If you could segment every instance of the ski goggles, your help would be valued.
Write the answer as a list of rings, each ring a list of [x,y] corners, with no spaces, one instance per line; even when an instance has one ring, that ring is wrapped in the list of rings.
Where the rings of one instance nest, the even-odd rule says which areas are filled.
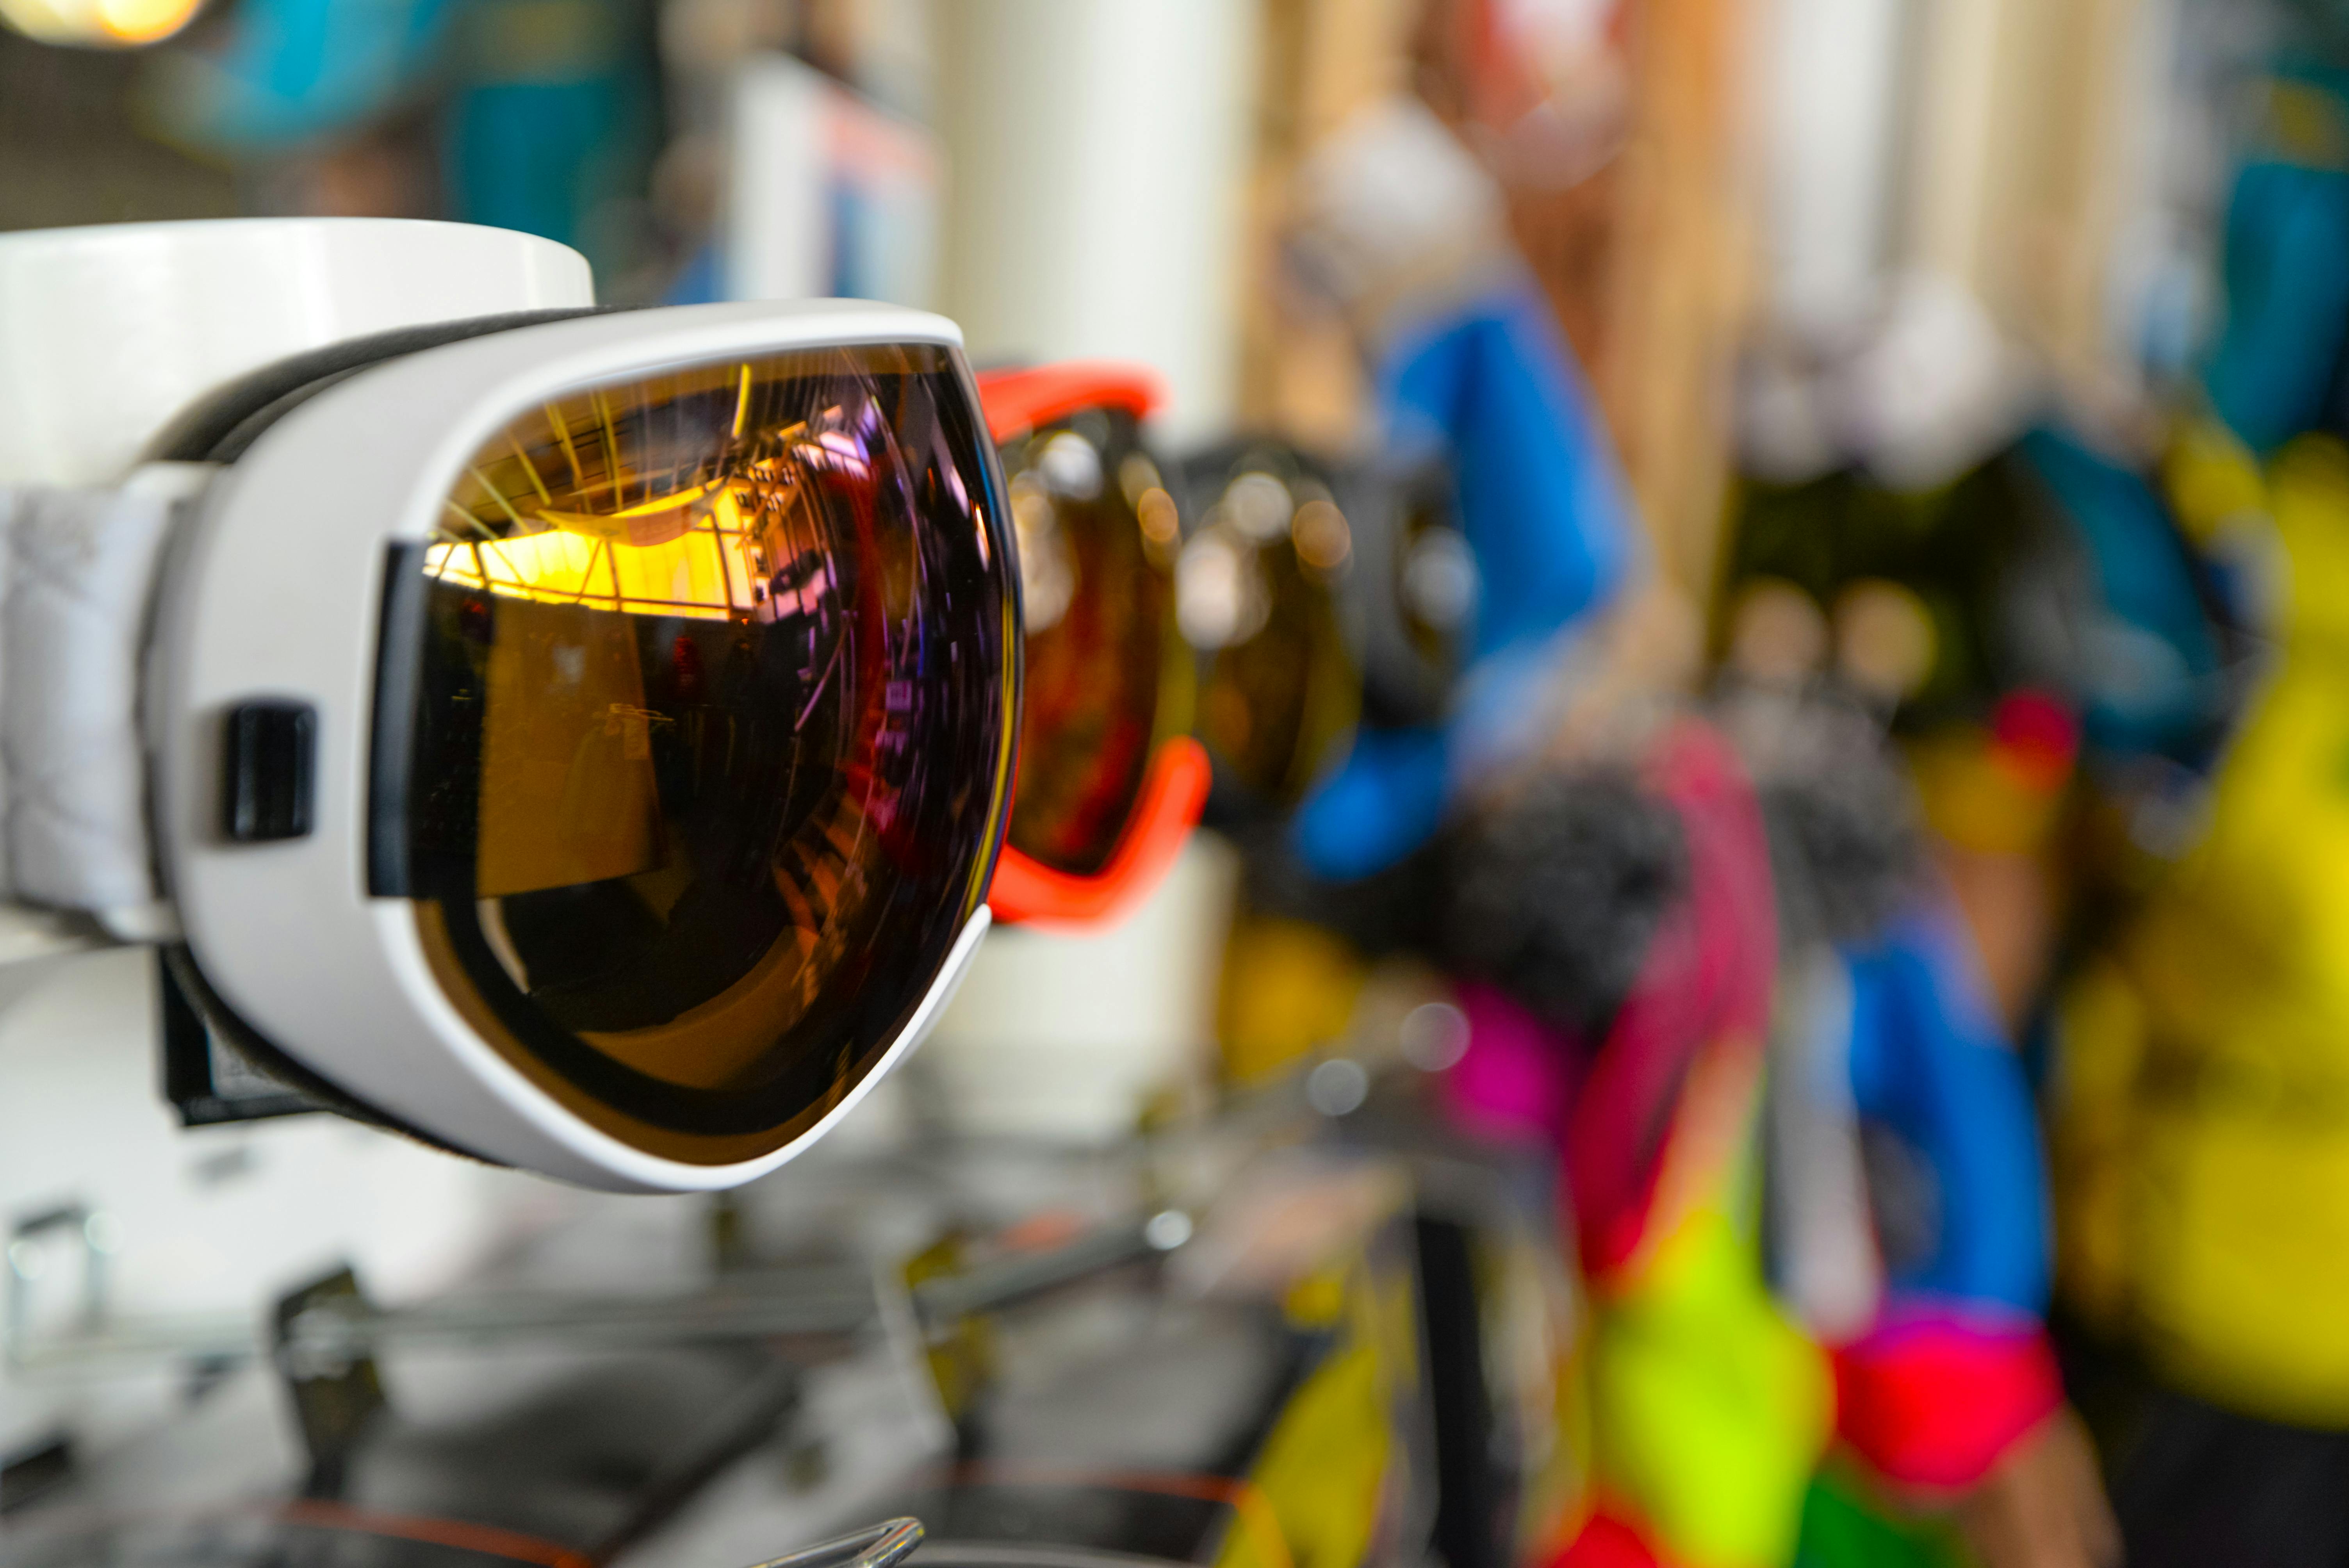
[[[1025,621],[1024,677],[1017,786],[1008,837],[988,897],[996,917],[1009,921],[1089,922],[1110,918],[1148,892],[1177,856],[1204,804],[1210,772],[1206,752],[1189,735],[1196,670],[1176,630],[1173,568],[1181,543],[1178,508],[1138,428],[1163,396],[1153,375],[1131,366],[1073,363],[981,375],[978,387],[1008,480],[1009,504],[1018,534]]]
[[[183,415],[121,492],[23,491],[9,512],[0,749],[6,758],[9,896],[94,916],[117,937],[164,943],[169,971],[213,1032],[267,1076],[345,1111],[477,1156],[607,1189],[726,1187],[772,1169],[845,1112],[936,1016],[988,924],[985,896],[1008,813],[1020,657],[1014,535],[984,417],[950,322],[879,304],[726,304],[454,324],[346,345],[269,367]]]
[[[1197,728],[1216,763],[1218,810],[1237,819],[1278,817],[1294,807],[1342,752],[1362,712],[1363,683],[1343,586],[1356,566],[1355,531],[1332,470],[1297,449],[1277,442],[1253,441],[1201,453],[1186,465],[1187,490],[1203,502],[1198,526],[1185,544],[1177,566],[1178,614],[1183,635],[1203,661]]]
[[[1351,524],[1355,560],[1343,583],[1360,644],[1363,687],[1361,721],[1366,727],[1393,730],[1443,723],[1467,664],[1469,634],[1483,583],[1475,555],[1457,521],[1453,471],[1438,454],[1403,449],[1357,465],[1338,484],[1340,502]]]

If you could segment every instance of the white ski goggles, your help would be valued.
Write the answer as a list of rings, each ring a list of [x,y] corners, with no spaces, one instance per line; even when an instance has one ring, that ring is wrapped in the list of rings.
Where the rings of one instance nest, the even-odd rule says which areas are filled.
[[[1017,561],[996,454],[951,323],[889,306],[833,302],[723,305],[457,324],[325,350],[262,370],[183,414],[121,491],[0,491],[8,573],[0,595],[0,713],[8,897],[93,916],[118,938],[164,942],[171,970],[212,1026],[267,1071],[341,1109],[480,1157],[603,1188],[672,1191],[730,1186],[779,1165],[844,1112],[932,1021],[978,944],[1009,805],[1020,657]]]

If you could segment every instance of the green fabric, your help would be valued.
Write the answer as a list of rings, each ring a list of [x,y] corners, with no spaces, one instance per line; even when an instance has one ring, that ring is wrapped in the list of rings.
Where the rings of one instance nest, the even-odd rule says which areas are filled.
[[[1969,1560],[1949,1526],[1940,1521],[1897,1520],[1875,1509],[1852,1489],[1830,1475],[1816,1477],[1805,1500],[1795,1568],[1969,1568]]]
[[[1603,1489],[1635,1504],[1671,1561],[1690,1568],[1776,1568],[1795,1547],[1805,1488],[1826,1438],[1832,1398],[1825,1360],[1769,1297],[1750,1243],[1719,1210],[1699,1209],[1662,1241],[1637,1284],[1610,1294],[1597,1305],[1590,1359],[1595,1461]]]

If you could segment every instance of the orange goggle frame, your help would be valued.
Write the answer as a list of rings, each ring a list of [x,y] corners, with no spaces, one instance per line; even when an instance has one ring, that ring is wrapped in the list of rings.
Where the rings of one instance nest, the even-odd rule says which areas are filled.
[[[1176,858],[1203,810],[1211,777],[1206,748],[1187,735],[1162,740],[1148,764],[1127,823],[1102,870],[1088,875],[1059,871],[1006,844],[999,854],[987,898],[997,921],[1092,923],[1121,913],[1153,890]],[[977,380],[992,438],[999,444],[1090,407],[1114,408],[1143,418],[1164,400],[1164,387],[1154,373],[1139,366],[1111,362],[1074,361],[1026,369],[985,372]]]

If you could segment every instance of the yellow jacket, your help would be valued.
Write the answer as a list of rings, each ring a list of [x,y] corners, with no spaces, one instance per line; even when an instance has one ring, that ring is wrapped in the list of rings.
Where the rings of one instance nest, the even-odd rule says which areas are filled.
[[[2349,450],[2326,438],[2304,438],[2278,457],[2265,487],[2281,578],[2271,666],[2216,779],[2202,837],[2163,881],[2123,935],[2070,986],[2060,1010],[2054,1130],[2061,1288],[2075,1309],[2110,1331],[2133,1336],[2171,1379],[2239,1410],[2305,1423],[2349,1426]]]

